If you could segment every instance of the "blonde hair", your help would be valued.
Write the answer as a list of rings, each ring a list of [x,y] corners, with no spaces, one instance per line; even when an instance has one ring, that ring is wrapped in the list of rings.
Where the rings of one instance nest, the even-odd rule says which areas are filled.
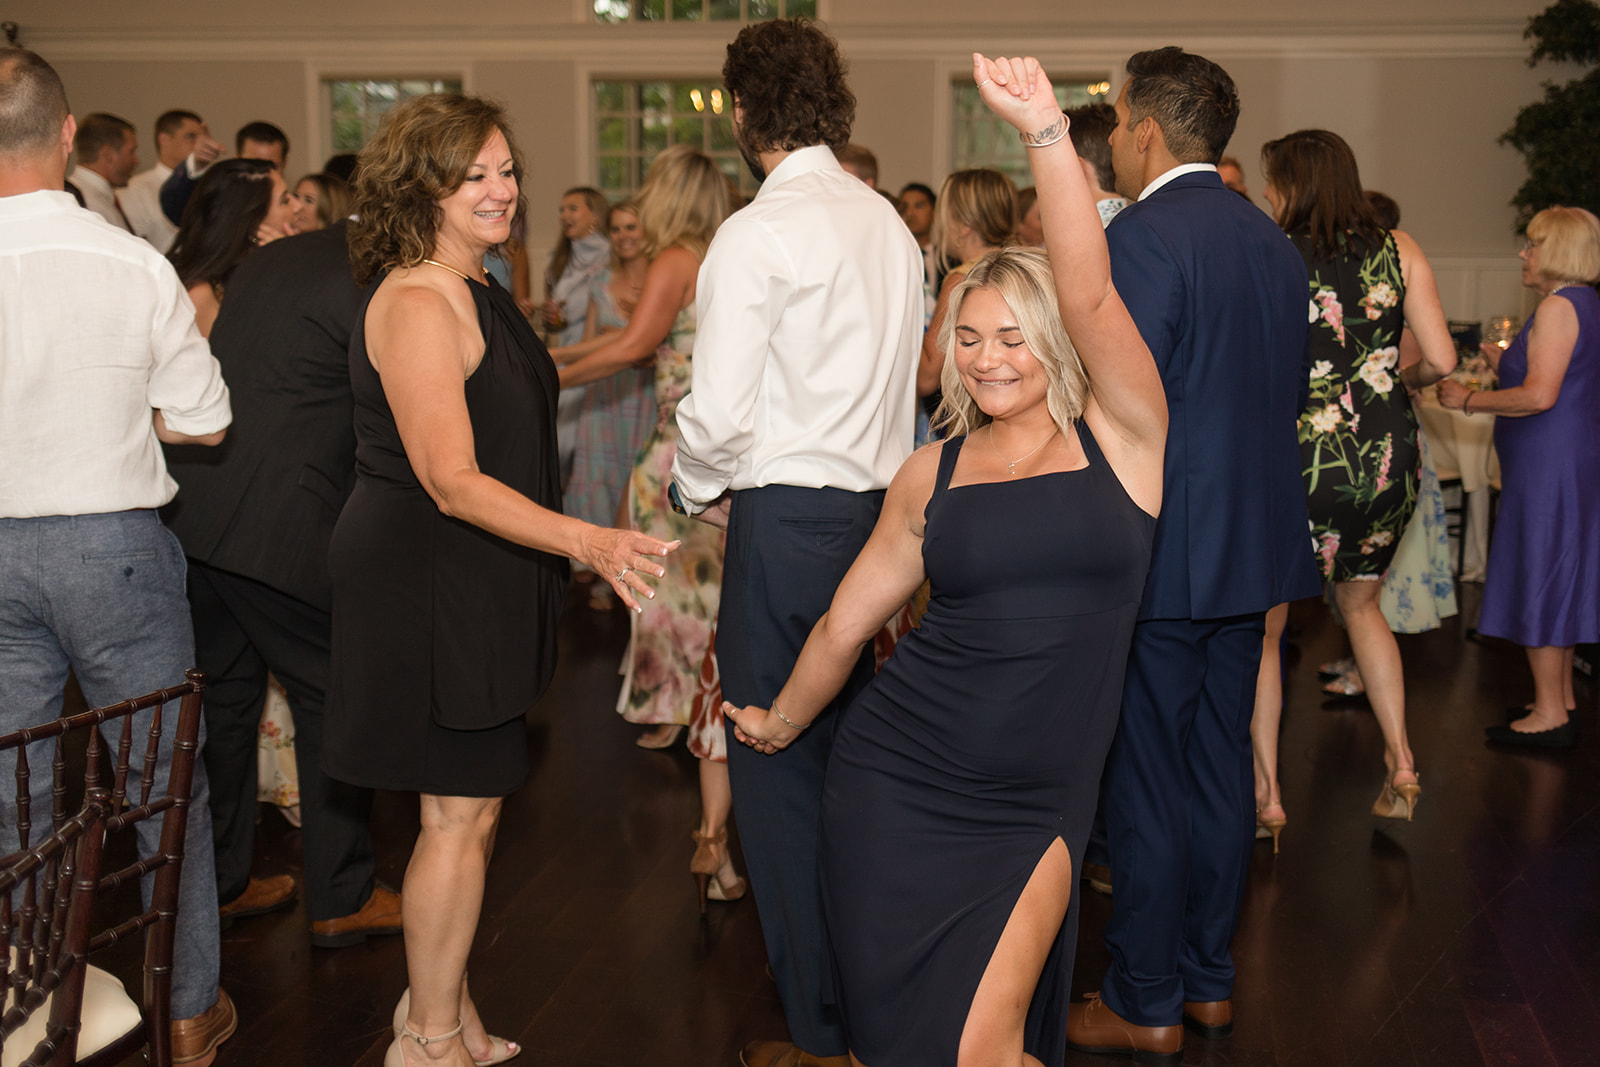
[[[646,256],[653,259],[665,248],[681,245],[702,259],[714,233],[730,213],[731,198],[727,179],[709,157],[685,143],[670,146],[658,155],[652,164],[636,200]]]
[[[993,420],[979,408],[962,381],[954,353],[956,332],[965,298],[973,291],[990,288],[1003,297],[1030,350],[1048,380],[1046,402],[1052,418],[1064,433],[1069,431],[1086,406],[1091,388],[1085,369],[1061,321],[1054,280],[1045,252],[1039,249],[1014,247],[986,254],[951,292],[949,305],[937,342],[945,357],[940,381],[943,398],[932,420],[935,428],[953,434],[969,434]]]
[[[954,265],[945,250],[948,238],[961,226],[968,226],[985,245],[997,247],[1015,242],[1018,219],[1016,190],[1010,179],[999,171],[988,169],[970,169],[953,173],[946,178],[936,199],[932,241],[946,269]]]
[[[1538,273],[1548,281],[1579,281],[1592,284],[1600,279],[1600,222],[1595,215],[1582,208],[1555,206],[1539,211],[1528,223],[1526,234],[1529,243],[1540,248]]]

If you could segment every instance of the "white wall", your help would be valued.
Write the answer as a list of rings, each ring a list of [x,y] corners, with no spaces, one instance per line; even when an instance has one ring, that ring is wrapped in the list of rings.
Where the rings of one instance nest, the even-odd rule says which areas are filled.
[[[1300,127],[1321,126],[1340,132],[1355,147],[1367,185],[1388,192],[1402,204],[1404,224],[1435,262],[1449,315],[1465,319],[1521,311],[1510,198],[1523,176],[1520,155],[1495,143],[1520,106],[1539,97],[1542,80],[1572,76],[1566,69],[1526,67],[1522,28],[1543,0],[1275,0],[1208,0],[1203,9],[1166,0],[1122,0],[1114,5],[1025,0],[983,6],[978,26],[969,0],[821,0],[821,13],[842,42],[859,102],[855,139],[877,152],[883,185],[942,180],[949,158],[949,85],[968,69],[971,50],[1038,54],[1052,69],[1100,75],[1120,86],[1122,61],[1133,50],[1175,42],[1219,61],[1236,78],[1244,108],[1230,152],[1247,161],[1257,190],[1260,143]],[[321,117],[320,80],[339,74],[452,74],[508,105],[530,164],[531,245],[537,250],[555,238],[554,206],[563,188],[592,181],[587,86],[592,76],[715,76],[732,29],[725,24],[608,27],[586,21],[584,0],[477,0],[469,10],[428,0],[279,0],[258,6],[173,0],[11,0],[5,17],[21,24],[24,41],[59,67],[75,111],[111,110],[140,125],[145,157],[154,156],[148,125],[165,108],[186,107],[202,112],[225,141],[245,120],[268,119],[284,128],[293,142],[290,172],[314,169],[328,153]]]

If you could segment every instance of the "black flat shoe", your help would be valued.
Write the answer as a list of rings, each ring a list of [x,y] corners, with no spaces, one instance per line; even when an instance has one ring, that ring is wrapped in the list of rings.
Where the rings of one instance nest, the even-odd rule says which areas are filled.
[[[1516,747],[1556,749],[1572,749],[1577,743],[1577,725],[1570,721],[1560,726],[1539,732],[1525,732],[1517,731],[1508,726],[1491,726],[1486,728],[1485,732],[1488,742]]]
[[[1506,709],[1505,714],[1505,721],[1507,725],[1521,720],[1531,714],[1533,709],[1521,706],[1511,706]]]

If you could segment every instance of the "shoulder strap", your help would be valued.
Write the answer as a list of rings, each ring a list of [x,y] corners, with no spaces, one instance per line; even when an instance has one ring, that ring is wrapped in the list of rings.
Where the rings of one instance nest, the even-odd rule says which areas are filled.
[[[1109,470],[1109,465],[1085,419],[1081,417],[1073,421],[1073,427],[1079,438],[1090,466]]]
[[[936,497],[944,493],[948,487],[962,447],[966,439],[966,434],[946,440],[942,448],[933,495]]]

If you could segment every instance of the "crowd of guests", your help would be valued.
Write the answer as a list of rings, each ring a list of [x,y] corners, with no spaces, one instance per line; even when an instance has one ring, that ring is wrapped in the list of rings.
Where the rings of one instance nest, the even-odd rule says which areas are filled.
[[[238,1023],[219,978],[219,928],[291,904],[291,877],[251,877],[263,708],[280,685],[292,729],[311,943],[332,948],[403,931],[409,986],[396,1009],[387,1066],[498,1064],[521,1052],[477,1017],[467,966],[502,804],[529,776],[525,716],[554,675],[560,609],[573,581],[594,610],[631,612],[617,708],[650,750],[687,740],[699,762],[702,809],[690,862],[702,909],[753,893],[791,1037],[747,1046],[744,1067],[1056,1062],[1069,1047],[1177,1063],[1186,1027],[1208,1039],[1231,1031],[1232,942],[1253,835],[1278,839],[1287,822],[1276,772],[1286,604],[1327,589],[1385,741],[1377,817],[1411,819],[1423,786],[1406,730],[1403,667],[1381,594],[1408,537],[1444,536],[1411,395],[1433,384],[1444,407],[1494,415],[1506,484],[1479,630],[1526,647],[1535,697],[1487,732],[1500,745],[1573,746],[1573,646],[1600,639],[1600,223],[1583,210],[1553,207],[1528,224],[1523,280],[1543,298],[1484,392],[1450,379],[1457,357],[1426,256],[1362,185],[1354,153],[1336,133],[1303,129],[1263,146],[1264,213],[1227,148],[1241,104],[1223,68],[1175,47],[1133,55],[1117,103],[1064,112],[1035,60],[972,57],[979,97],[1025,144],[1032,187],[985,168],[880,192],[873,153],[848,141],[856,107],[835,42],[812,23],[753,23],[729,45],[722,81],[737,101],[736,141],[761,190],[746,204],[714,161],[687,145],[657,155],[636,197],[614,205],[588,186],[566,191],[539,302],[529,292],[523,159],[505,111],[470,95],[433,94],[396,105],[366,149],[287,182],[288,138],[268,122],[241,127],[230,159],[193,111],[156,120],[157,165],[140,175],[134,127],[107,113],[73,121],[59,77],[32,52],[0,50],[0,256],[14,260],[0,371],[32,388],[0,396],[0,440],[24,476],[0,490],[0,549],[41,542],[100,568],[46,562],[25,577],[44,599],[6,608],[0,696],[8,730],[55,714],[69,666],[94,704],[160,688],[196,663],[207,673],[205,746],[190,819],[172,1006],[176,1062],[208,1064]],[[1079,879],[1088,865],[1114,894],[1109,967],[1097,995],[1070,1007]],[[419,792],[422,824],[400,892],[376,884],[369,819],[374,788]],[[93,291],[107,342],[89,346],[51,313]],[[57,586],[98,598],[102,611],[46,609]],[[736,820],[749,881],[733,867],[728,828]]]

